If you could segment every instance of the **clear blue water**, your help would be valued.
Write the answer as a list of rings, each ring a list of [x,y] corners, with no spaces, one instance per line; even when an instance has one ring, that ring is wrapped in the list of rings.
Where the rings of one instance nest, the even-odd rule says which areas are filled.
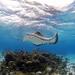
[[[59,20],[60,18],[62,22],[61,25],[59,25],[55,26],[55,31],[51,31],[51,30],[46,31],[45,29],[40,30],[40,32],[41,32],[46,35],[47,35],[48,37],[51,32],[55,32],[57,31],[59,35],[58,43],[54,45],[49,45],[49,44],[38,46],[33,45],[32,43],[27,41],[23,42],[22,38],[26,33],[30,33],[36,31],[36,29],[33,29],[20,26],[21,27],[14,27],[3,25],[4,24],[0,23],[0,50],[2,51],[7,50],[11,50],[9,49],[13,50],[17,50],[20,49],[18,50],[22,49],[26,50],[31,51],[34,49],[38,49],[39,50],[51,52],[61,55],[65,56],[68,55],[74,55],[75,53],[75,21],[74,23],[75,19],[75,18],[72,17],[75,16],[74,14],[66,14],[66,16],[64,15],[59,16]],[[65,23],[66,21],[66,25]]]
[[[32,44],[33,43],[26,41],[24,43],[21,37],[22,35],[26,35],[24,34],[23,34],[21,29],[18,30],[18,28],[14,29],[12,29],[4,27],[0,27],[0,50],[13,49],[22,49],[31,50],[35,48],[36,48],[36,46]],[[75,53],[75,35],[72,34],[75,32],[74,30],[66,30],[68,31],[65,30],[62,32],[63,31],[59,32],[59,39],[57,44],[53,45],[47,45],[49,44],[45,45],[37,46],[38,49],[39,47],[39,49],[53,52],[60,54],[66,55],[64,54],[70,54]]]

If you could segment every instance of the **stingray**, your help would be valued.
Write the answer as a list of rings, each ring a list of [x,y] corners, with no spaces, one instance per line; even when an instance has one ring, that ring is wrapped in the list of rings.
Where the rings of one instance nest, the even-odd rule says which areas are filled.
[[[35,33],[26,34],[26,36],[24,36],[23,41],[27,40],[28,41],[29,41],[34,44],[36,45],[49,44],[56,44],[58,40],[58,33],[56,33],[52,36],[50,37],[46,37],[39,32],[35,32]]]

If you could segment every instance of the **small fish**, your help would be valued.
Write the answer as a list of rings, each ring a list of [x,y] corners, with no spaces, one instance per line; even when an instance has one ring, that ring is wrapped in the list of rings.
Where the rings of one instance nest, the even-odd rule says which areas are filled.
[[[23,41],[25,41],[26,40],[31,42],[36,45],[49,44],[56,44],[58,40],[58,33],[55,33],[52,37],[48,38],[43,36],[40,32],[34,32],[36,33],[26,34],[28,35],[24,36]]]

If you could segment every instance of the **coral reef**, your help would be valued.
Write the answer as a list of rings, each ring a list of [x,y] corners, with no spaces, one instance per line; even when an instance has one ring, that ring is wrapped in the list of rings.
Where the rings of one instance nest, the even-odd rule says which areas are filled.
[[[1,62],[0,67],[0,75],[53,75],[58,74],[65,75],[66,71],[67,59],[64,58],[60,56],[58,56],[55,54],[42,52],[34,51],[30,52],[20,51],[7,51],[6,53],[5,51],[4,60]]]

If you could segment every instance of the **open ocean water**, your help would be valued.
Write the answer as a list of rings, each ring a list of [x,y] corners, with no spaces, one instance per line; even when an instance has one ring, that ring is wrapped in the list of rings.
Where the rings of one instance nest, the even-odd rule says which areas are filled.
[[[51,18],[51,17],[47,15],[48,16],[43,17],[45,18],[44,23],[45,23],[45,27],[43,27],[40,26],[42,22],[40,23],[38,23],[40,28],[33,26],[35,27],[28,27],[24,25],[23,27],[23,25],[19,26],[14,25],[14,23],[3,23],[3,21],[0,22],[0,51],[2,52],[8,50],[24,50],[31,51],[36,49],[37,50],[45,51],[55,53],[59,55],[60,55],[70,58],[71,62],[75,62],[75,58],[74,60],[75,56],[75,13],[73,13],[66,11],[67,12],[63,12],[60,14],[55,15],[56,19],[55,21],[57,22],[58,19],[60,22],[54,25],[53,26],[52,25],[47,23],[47,19],[50,19],[49,22],[52,18],[53,19],[53,17]],[[44,35],[48,37],[49,37],[55,33],[56,32],[58,32],[58,41],[57,43],[52,45],[48,44],[37,46],[28,41],[23,41],[23,37],[28,33],[37,32],[35,31],[39,31]],[[8,14],[4,14],[10,16],[9,14],[12,12],[9,12],[4,9],[7,12],[5,13],[10,13]],[[1,15],[3,13],[1,12],[0,12]],[[40,22],[38,18],[37,20]],[[2,10],[0,10],[0,11],[4,11]],[[48,29],[49,27],[50,27],[50,29]],[[47,29],[46,26],[48,27]],[[49,26],[52,26],[53,27],[51,27]]]
[[[59,34],[58,38],[58,42],[57,43],[52,45],[48,44],[37,46],[28,41],[23,41],[23,36],[27,35],[26,34],[26,33],[30,33],[35,31],[36,32],[35,30],[29,30],[28,28],[28,30],[23,27],[23,30],[22,27],[18,28],[12,27],[13,28],[5,26],[0,26],[0,51],[11,50],[23,50],[21,49],[31,51],[35,49],[38,50],[44,51],[51,52],[64,56],[66,56],[70,58],[71,58],[71,61],[72,59],[74,63],[75,61],[75,54],[74,56],[75,52],[75,30],[74,25],[72,29],[70,27],[69,29],[65,27],[63,29],[59,28],[58,33]],[[48,35],[49,37],[49,30],[47,33],[45,30],[46,37]],[[44,34],[44,33],[43,29],[41,32]]]

